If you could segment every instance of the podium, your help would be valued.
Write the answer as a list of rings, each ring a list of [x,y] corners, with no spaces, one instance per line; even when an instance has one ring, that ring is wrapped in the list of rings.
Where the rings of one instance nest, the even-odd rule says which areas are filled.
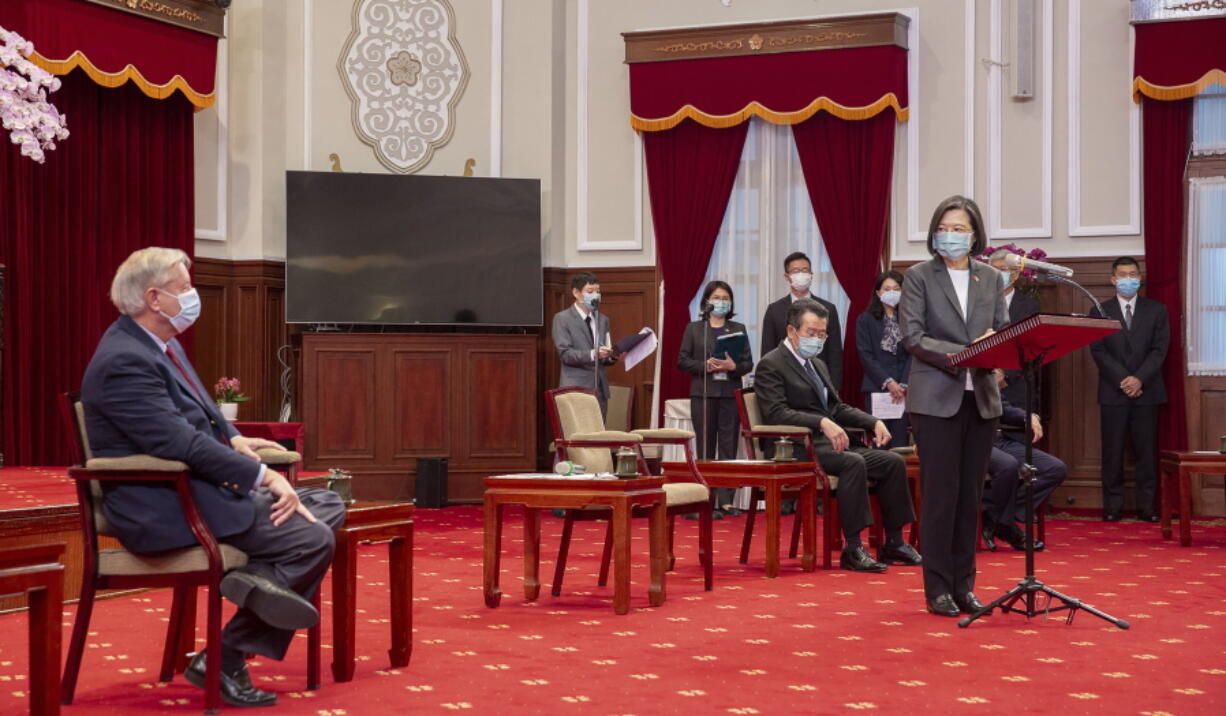
[[[966,628],[975,620],[999,608],[1003,613],[1018,612],[1029,618],[1042,614],[1067,611],[1066,623],[1071,623],[1077,610],[1084,610],[1123,629],[1130,628],[1128,623],[1085,604],[1075,598],[1053,590],[1035,577],[1033,488],[1035,468],[1032,463],[1032,442],[1031,417],[1034,411],[1034,390],[1035,376],[1039,367],[1120,330],[1121,326],[1118,320],[1068,315],[1039,313],[1014,323],[952,355],[951,362],[954,366],[987,369],[1021,369],[1026,387],[1025,460],[1018,473],[1025,489],[1026,555],[1026,576],[1013,588],[981,609],[959,621],[959,627]],[[1039,594],[1048,596],[1043,608],[1035,608]],[[1060,601],[1060,606],[1050,606],[1053,599]],[[1020,601],[1024,607],[1014,606]]]

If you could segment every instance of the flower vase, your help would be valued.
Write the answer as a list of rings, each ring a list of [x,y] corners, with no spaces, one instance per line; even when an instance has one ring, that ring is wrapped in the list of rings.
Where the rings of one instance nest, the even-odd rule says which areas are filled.
[[[237,419],[238,407],[238,403],[234,402],[221,402],[219,406],[222,416],[228,421],[234,421]]]

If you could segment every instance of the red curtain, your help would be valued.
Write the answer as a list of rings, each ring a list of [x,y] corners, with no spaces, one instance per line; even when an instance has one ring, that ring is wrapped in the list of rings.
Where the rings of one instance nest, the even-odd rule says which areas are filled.
[[[1185,194],[1185,170],[1190,144],[1190,124],[1193,100],[1161,101],[1146,99],[1143,104],[1144,230],[1146,273],[1146,296],[1163,304],[1168,312],[1171,336],[1167,357],[1161,370],[1169,399],[1160,412],[1159,444],[1161,449],[1187,450],[1188,438],[1185,404],[1185,362],[1183,316],[1182,276]]]
[[[661,351],[666,365],[679,353],[684,326],[691,320],[688,308],[693,297],[701,286],[728,203],[748,128],[748,122],[725,129],[713,129],[686,120],[669,131],[643,133],[643,138],[659,270],[664,284],[664,310]],[[677,370],[666,368],[660,372],[660,401],[687,396],[690,377]]]
[[[6,465],[66,465],[69,459],[66,438],[60,427],[58,394],[79,388],[81,377],[101,334],[117,315],[108,297],[113,271],[133,250],[154,244],[194,252],[193,107],[180,96],[154,101],[130,84],[109,90],[94,83],[79,70],[63,78],[63,87],[49,98],[67,116],[71,135],[39,164],[19,155],[19,148],[6,141],[0,147],[0,262],[7,266],[4,310],[3,399],[3,446]]]
[[[1133,92],[1135,101],[1140,101],[1142,96],[1162,100],[1186,99],[1200,93],[1214,82],[1226,84],[1226,17],[1194,20],[1144,23],[1135,25],[1134,72]]]
[[[739,124],[755,114],[775,124],[794,124],[823,109],[846,119],[864,119],[892,108],[891,115],[907,118],[907,50],[893,45],[702,59],[630,63],[631,124],[637,131],[664,131],[689,118],[709,127],[721,128]]]
[[[847,121],[823,112],[802,123],[793,125],[793,134],[813,209],[834,271],[850,300],[850,310],[845,325],[842,396],[858,394],[863,372],[855,346],[855,319],[867,308],[876,276],[879,272],[890,199],[896,117],[891,113],[881,113],[867,120]]]

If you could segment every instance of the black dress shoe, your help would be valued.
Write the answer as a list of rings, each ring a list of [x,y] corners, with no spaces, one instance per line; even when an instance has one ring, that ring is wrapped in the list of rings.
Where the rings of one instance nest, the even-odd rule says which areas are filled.
[[[981,532],[983,541],[987,550],[990,552],[995,552],[996,548],[995,535],[996,537],[995,527],[996,526],[985,521]]]
[[[940,616],[951,617],[960,617],[961,611],[951,595],[947,593],[927,599],[927,610],[932,613]]]
[[[878,573],[887,571],[887,564],[873,559],[867,550],[861,545],[850,549],[844,549],[840,557],[840,568],[853,571]]]
[[[1117,512],[1104,512],[1102,519],[1107,522],[1117,522],[1121,520],[1121,515]]]
[[[1013,549],[1019,551],[1025,551],[1026,547],[1026,535],[1020,528],[1015,525],[1010,525],[1003,528],[998,528],[1000,531],[999,535],[1002,539],[1006,540]],[[1034,551],[1038,552],[1045,550],[1045,543],[1035,538],[1034,545]]]
[[[742,514],[742,510],[734,507],[729,506],[723,508],[719,510],[722,514],[730,517],[734,517],[738,516]]]
[[[961,611],[968,614],[974,613],[985,607],[973,592],[969,592],[959,595],[953,598],[954,602]]]
[[[234,675],[228,675],[223,671],[220,675],[220,689],[222,700],[231,706],[242,707],[255,707],[272,706],[277,703],[276,693],[256,689],[252,684],[246,664]],[[202,650],[192,659],[184,673],[185,678],[188,682],[201,689],[205,689],[205,652]]]
[[[251,610],[265,623],[276,628],[294,630],[312,627],[319,621],[318,611],[307,599],[261,575],[243,570],[234,570],[227,573],[220,582],[222,595],[237,605]]]
[[[922,557],[911,545],[905,543],[895,546],[887,544],[880,548],[878,552],[878,561],[888,564],[908,566],[918,566],[922,564]]]
[[[1159,521],[1160,519],[1158,515],[1152,512],[1144,511],[1140,511],[1137,516],[1138,521],[1154,523]]]

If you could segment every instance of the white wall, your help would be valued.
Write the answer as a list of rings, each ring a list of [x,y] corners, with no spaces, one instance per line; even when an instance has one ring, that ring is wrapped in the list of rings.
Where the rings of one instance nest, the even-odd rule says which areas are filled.
[[[717,0],[453,0],[457,35],[471,74],[456,111],[456,131],[420,173],[460,175],[466,158],[476,159],[475,174],[541,178],[543,190],[542,226],[546,264],[558,266],[651,265],[655,256],[639,145],[629,125],[627,74],[621,31],[893,10],[911,13],[915,27],[911,56],[918,81],[911,86],[911,123],[900,125],[892,221],[892,253],[900,259],[924,257],[922,238],[932,207],[948,194],[972,192],[998,234],[992,240],[1041,247],[1054,257],[1139,253],[1139,115],[1129,96],[1131,51],[1127,4],[1113,0],[1037,0],[1035,98],[1025,101],[1011,99],[1013,0],[915,0],[907,6],[885,0],[736,0],[727,8]],[[197,215],[202,237],[196,244],[199,255],[238,259],[284,257],[284,170],[329,168],[328,154],[338,153],[346,171],[387,171],[356,135],[336,64],[352,25],[349,0],[246,0],[233,6],[225,49],[224,104],[197,115]],[[224,179],[224,207],[215,199]],[[228,161],[218,166],[218,143]]]

